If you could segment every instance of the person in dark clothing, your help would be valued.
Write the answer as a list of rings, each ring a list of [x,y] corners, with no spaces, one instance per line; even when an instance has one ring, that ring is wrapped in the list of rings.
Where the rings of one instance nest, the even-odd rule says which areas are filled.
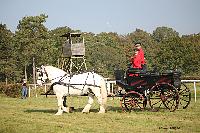
[[[27,97],[27,88],[26,83],[23,83],[22,86],[22,99],[26,99]]]

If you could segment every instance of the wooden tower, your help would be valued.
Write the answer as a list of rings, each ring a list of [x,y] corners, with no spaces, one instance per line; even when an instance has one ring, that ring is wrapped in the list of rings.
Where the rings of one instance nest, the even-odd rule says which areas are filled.
[[[61,36],[62,37],[66,37],[66,42],[63,44],[62,49],[62,55],[58,61],[58,67],[69,73],[75,72],[78,73],[82,71],[87,70],[85,55],[85,51],[84,38],[80,33],[68,33]]]

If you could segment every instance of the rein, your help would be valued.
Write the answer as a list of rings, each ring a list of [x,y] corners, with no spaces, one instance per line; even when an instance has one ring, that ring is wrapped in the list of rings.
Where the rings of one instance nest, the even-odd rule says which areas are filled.
[[[54,80],[61,77],[61,80],[60,78],[59,82],[62,81],[63,77],[64,77],[68,74],[64,74],[63,76],[59,76],[52,79],[51,80],[53,80]],[[44,74],[46,74],[47,78],[48,79],[50,80],[49,78],[48,75],[48,74],[45,68],[44,69]]]
[[[70,87],[74,89],[81,90],[83,94],[83,91],[85,87],[85,86],[89,86],[98,87],[100,88],[100,86],[95,85],[95,78],[94,73],[92,73],[93,79],[93,83],[87,84],[87,81],[89,77],[90,73],[88,73],[84,83],[80,84],[70,84],[71,80],[71,77],[72,79],[73,75],[66,76],[67,74],[67,73],[61,76],[56,77],[52,79],[49,79],[49,76],[44,66],[42,73],[43,74],[45,74],[47,78],[45,81],[43,81],[42,77],[40,80],[44,82],[47,82],[46,81],[47,79],[52,81],[53,80],[60,78],[57,82],[55,82],[51,85],[49,90],[45,93],[46,97],[47,97],[48,94],[53,90],[53,86],[56,85],[62,85],[67,87],[68,89],[68,95],[70,95],[69,88],[70,90]],[[69,80],[69,82],[68,83],[64,83],[63,80],[67,78],[70,77]],[[82,89],[77,87],[75,87],[80,85],[83,86]]]
[[[100,86],[96,85],[95,84],[94,74],[92,75],[93,77],[93,82],[94,84],[87,84],[87,80],[89,76],[89,74],[88,72],[86,79],[85,78],[85,83],[81,84],[70,84],[71,77],[72,77],[74,76],[69,76],[70,78],[69,79],[69,83],[66,83],[62,82],[64,78],[66,75],[66,73],[64,76],[60,76],[53,79],[55,79],[61,77],[61,79],[57,82],[56,82],[51,85],[49,90],[45,93],[45,94],[47,98],[48,93],[53,90],[53,86],[58,84],[59,85],[65,86],[69,89],[66,90],[68,90],[67,94],[70,95],[69,88],[70,90],[70,87],[74,89],[81,90],[83,93],[83,91],[85,87],[85,86],[98,87],[100,88]],[[75,86],[78,86],[76,85],[81,85],[84,87],[82,89]]]
[[[54,80],[58,78],[59,78],[61,79],[59,81],[54,83],[51,85],[49,90],[45,93],[46,97],[47,97],[47,96],[50,92],[51,91],[53,90],[53,86],[57,84],[60,84],[61,86],[61,82],[63,79],[67,74],[62,75],[64,76],[59,76],[52,79],[50,80]],[[47,79],[49,79],[50,81],[48,74],[45,68],[44,69],[44,74],[46,75]],[[47,81],[43,81],[42,77],[40,80],[44,82],[45,82]],[[43,73],[43,72],[42,71],[42,73]],[[60,78],[60,77],[61,77],[62,78]]]

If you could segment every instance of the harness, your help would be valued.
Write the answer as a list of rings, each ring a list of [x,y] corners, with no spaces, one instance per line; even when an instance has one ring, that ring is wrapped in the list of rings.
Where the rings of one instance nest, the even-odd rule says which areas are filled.
[[[88,73],[84,84],[70,84],[71,79],[73,76],[74,75],[70,76],[68,77],[70,77],[68,83],[63,82],[63,80],[67,78],[66,73],[65,75],[54,78],[53,80],[57,78],[59,78],[61,79],[57,82],[55,82],[51,85],[49,90],[45,93],[46,96],[46,98],[48,94],[53,90],[53,86],[55,85],[59,85],[66,86],[68,88],[67,91],[67,95],[70,95],[69,88],[70,90],[70,87],[74,89],[81,90],[82,92],[80,93],[83,93],[83,91],[86,85],[87,86],[96,87],[100,88],[100,86],[96,85],[95,86],[94,74],[93,75],[93,82],[94,84],[87,84],[87,80],[89,76],[89,73]],[[82,85],[84,87],[82,88],[75,87],[78,85]],[[45,75],[46,74],[48,80],[48,75],[45,69],[44,70]],[[89,88],[88,92],[89,90],[89,93],[93,93],[92,92]]]

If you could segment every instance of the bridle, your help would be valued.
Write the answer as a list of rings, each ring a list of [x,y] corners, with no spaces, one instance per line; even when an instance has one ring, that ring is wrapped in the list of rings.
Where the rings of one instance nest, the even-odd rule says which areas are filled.
[[[39,73],[39,77],[41,77],[37,79],[43,82],[41,83],[44,83],[49,79],[48,76],[47,72],[45,71],[46,72],[40,71]],[[43,80],[44,73],[46,75],[47,79]]]
[[[42,77],[37,79],[43,82],[41,83],[46,83],[49,79],[50,81],[48,74],[45,68],[41,68],[44,70],[40,70],[39,76],[40,76]],[[60,82],[65,79],[63,78],[68,74],[64,74],[64,75],[56,77],[50,80],[55,80],[55,79],[60,78],[59,81]],[[47,78],[44,80],[42,79],[44,78],[42,78],[44,74],[45,74]]]

